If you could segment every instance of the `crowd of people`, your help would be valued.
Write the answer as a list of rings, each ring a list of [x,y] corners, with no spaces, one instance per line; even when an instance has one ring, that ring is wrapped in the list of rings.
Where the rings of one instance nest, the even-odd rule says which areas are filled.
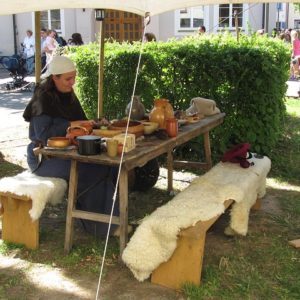
[[[40,33],[41,37],[41,64],[43,72],[45,72],[46,68],[50,61],[52,56],[59,47],[72,46],[78,46],[84,44],[82,37],[80,33],[73,33],[70,39],[68,39],[68,43],[61,35],[60,37],[56,30],[49,30],[42,28]],[[35,39],[31,30],[27,30],[25,38],[21,44],[22,48],[22,55],[26,62],[25,66],[28,76],[34,72],[35,58]]]

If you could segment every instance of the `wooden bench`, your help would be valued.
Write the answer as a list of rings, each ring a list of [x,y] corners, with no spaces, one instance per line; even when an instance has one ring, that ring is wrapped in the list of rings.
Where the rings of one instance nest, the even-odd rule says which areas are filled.
[[[56,204],[62,201],[67,188],[67,184],[65,180],[58,178],[40,177],[26,171],[13,177],[8,177],[0,179],[0,215],[2,215],[2,240],[19,244],[23,244],[30,249],[37,249],[39,246],[39,218],[46,204],[47,203]]]
[[[246,170],[236,164],[226,163],[219,163],[206,173],[196,179],[185,189],[164,205],[158,208],[150,215],[145,218],[133,235],[123,253],[122,258],[124,262],[130,269],[139,281],[143,281],[152,274],[151,282],[178,289],[186,282],[200,283],[205,241],[207,231],[232,203],[230,218],[230,224],[225,230],[225,234],[238,234],[243,236],[247,235],[250,209],[254,208],[259,209],[261,203],[257,199],[265,196],[266,178],[271,166],[271,161],[266,157],[261,159],[257,158],[250,159],[255,164]]]
[[[206,233],[213,224],[218,220],[221,215],[219,215],[207,221],[199,221],[196,225],[183,230],[180,233],[177,241],[177,245],[176,249],[169,260],[167,262],[163,263],[152,273],[151,280],[152,283],[157,284],[174,289],[180,289],[184,283],[189,282],[199,286],[201,280],[202,266],[203,262]],[[261,200],[258,198],[252,209],[260,209],[261,204]],[[233,202],[233,200],[227,200],[224,204],[226,210]]]

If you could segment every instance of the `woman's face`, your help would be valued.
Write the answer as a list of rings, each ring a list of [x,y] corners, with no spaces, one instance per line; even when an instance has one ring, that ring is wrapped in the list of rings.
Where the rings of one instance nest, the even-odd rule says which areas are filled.
[[[52,77],[56,87],[59,92],[66,93],[71,92],[75,83],[76,71],[72,71],[74,72],[71,72],[59,75],[53,75]]]

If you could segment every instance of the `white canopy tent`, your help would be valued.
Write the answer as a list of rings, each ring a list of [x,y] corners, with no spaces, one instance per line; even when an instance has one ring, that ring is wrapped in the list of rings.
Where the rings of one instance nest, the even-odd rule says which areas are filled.
[[[152,15],[156,15],[168,11],[188,7],[215,4],[238,3],[266,3],[264,2],[273,3],[279,2],[275,0],[262,1],[264,0],[191,0],[119,0],[26,0],[28,1],[20,0],[1,0],[0,15],[5,15],[28,12],[41,11],[50,9],[81,8],[91,8],[112,9],[126,11],[138,14],[144,16],[147,11]],[[283,2],[295,2],[293,1],[280,1]]]

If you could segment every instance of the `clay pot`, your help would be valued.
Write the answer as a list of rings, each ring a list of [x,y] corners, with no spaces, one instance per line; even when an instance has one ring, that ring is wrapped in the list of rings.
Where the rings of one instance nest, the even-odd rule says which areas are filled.
[[[171,105],[167,99],[156,99],[154,102],[154,107],[151,111],[149,115],[149,119],[151,122],[155,122],[159,124],[159,128],[161,128],[165,129],[166,127],[166,121],[168,118],[172,118],[174,117],[174,113],[173,109]]]
[[[70,139],[72,144],[78,145],[78,141],[76,139],[78,136],[89,135],[90,131],[84,127],[80,126],[75,126],[73,127],[68,127],[66,137]]]

